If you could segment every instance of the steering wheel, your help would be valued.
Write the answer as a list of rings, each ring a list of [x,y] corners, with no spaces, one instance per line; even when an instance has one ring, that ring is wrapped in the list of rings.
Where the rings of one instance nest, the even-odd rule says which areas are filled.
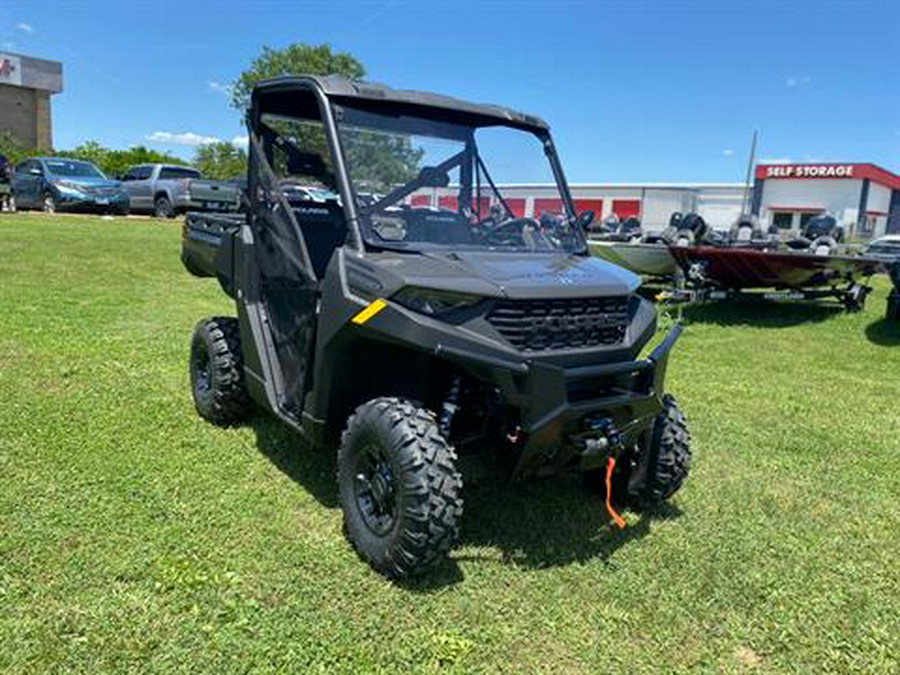
[[[479,227],[483,230],[482,237],[486,244],[501,246],[522,246],[535,249],[535,239],[542,237],[540,224],[533,218],[522,217],[505,221],[492,227],[487,226],[488,220],[479,223]],[[533,239],[530,243],[527,238]]]

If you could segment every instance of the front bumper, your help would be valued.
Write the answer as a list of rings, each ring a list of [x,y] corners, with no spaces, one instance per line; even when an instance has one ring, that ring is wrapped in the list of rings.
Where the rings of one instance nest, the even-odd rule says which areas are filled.
[[[492,360],[473,359],[473,355],[444,348],[438,348],[439,355],[467,366],[491,371],[483,374],[498,385],[507,404],[520,410],[520,454],[512,476],[515,480],[542,473],[553,473],[567,466],[583,470],[598,468],[605,462],[605,454],[591,451],[580,441],[587,437],[603,435],[599,427],[614,429],[622,447],[630,447],[640,442],[650,430],[656,417],[661,410],[665,376],[669,355],[682,330],[681,325],[675,325],[645,359],[565,368],[539,362],[503,362]]]
[[[57,208],[63,210],[86,210],[127,212],[129,208],[129,198],[127,193],[101,194],[82,193],[71,191],[57,191],[55,198]]]

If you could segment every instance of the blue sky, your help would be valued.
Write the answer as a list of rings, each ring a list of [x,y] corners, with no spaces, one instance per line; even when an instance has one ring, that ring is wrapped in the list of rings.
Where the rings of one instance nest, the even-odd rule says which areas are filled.
[[[351,52],[365,64],[370,78],[396,87],[431,90],[480,101],[500,103],[539,114],[551,123],[570,181],[742,181],[752,130],[760,129],[760,158],[799,161],[871,161],[900,173],[900,2],[598,2],[535,0],[466,2],[388,1],[169,1],[0,0],[0,49],[63,61],[65,91],[54,99],[55,146],[65,148],[93,139],[115,148],[143,144],[191,157],[192,147],[175,143],[210,137],[231,140],[245,133],[223,89],[265,45],[279,47],[293,42],[326,43]]]

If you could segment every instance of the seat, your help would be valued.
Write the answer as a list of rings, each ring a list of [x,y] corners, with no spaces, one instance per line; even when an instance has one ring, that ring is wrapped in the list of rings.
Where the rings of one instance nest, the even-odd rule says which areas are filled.
[[[345,243],[348,231],[342,207],[335,200],[328,200],[324,202],[309,202],[299,204],[292,209],[302,232],[313,270],[318,280],[323,278],[329,262],[335,250]]]
[[[471,226],[464,217],[454,211],[444,210],[435,211],[422,209],[415,209],[406,213],[405,218],[407,222],[407,232],[406,241],[412,241],[448,245],[469,245],[475,242]]]

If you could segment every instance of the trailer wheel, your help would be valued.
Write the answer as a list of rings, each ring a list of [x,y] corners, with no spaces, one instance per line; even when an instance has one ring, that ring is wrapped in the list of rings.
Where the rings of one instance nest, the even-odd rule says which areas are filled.
[[[343,434],[338,455],[337,477],[346,535],[357,553],[374,569],[388,578],[397,579],[420,573],[443,558],[457,541],[463,506],[461,477],[456,467],[456,453],[440,433],[434,414],[408,401],[396,398],[377,398],[359,406],[349,420]]]
[[[154,216],[158,218],[174,218],[176,214],[175,210],[167,196],[163,195],[158,195],[154,201]]]
[[[192,394],[196,410],[200,416],[216,425],[226,426],[239,422],[248,415],[252,407],[245,388],[242,356],[241,352],[238,321],[230,317],[215,317],[200,322],[196,327],[192,337],[189,366]]]
[[[871,287],[860,284],[855,284],[843,295],[843,303],[846,310],[850,312],[857,312],[864,309],[866,300]]]

